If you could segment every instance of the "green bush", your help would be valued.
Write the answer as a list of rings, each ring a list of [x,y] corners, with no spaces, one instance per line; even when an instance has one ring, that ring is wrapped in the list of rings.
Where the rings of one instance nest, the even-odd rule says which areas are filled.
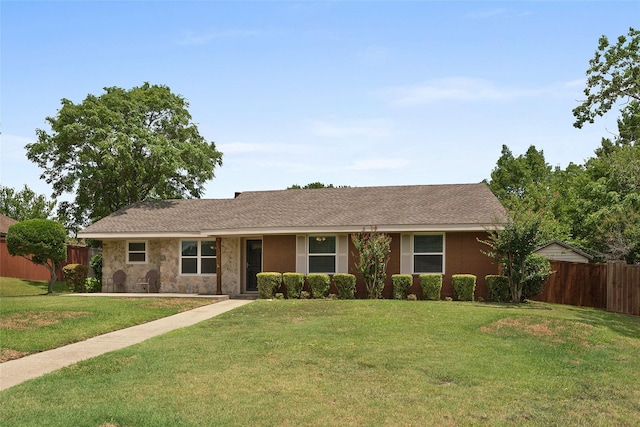
[[[257,274],[257,285],[260,298],[266,299],[270,299],[274,297],[274,293],[278,290],[281,285],[282,281],[282,274],[275,272],[262,272]]]
[[[525,278],[523,282],[522,295],[522,300],[533,297],[541,293],[544,284],[552,272],[551,270],[550,261],[546,258],[537,254],[531,254],[526,258],[525,265]]]
[[[300,299],[300,294],[304,285],[304,275],[301,273],[283,273],[282,279],[286,289],[287,298],[294,299]]]
[[[355,299],[356,277],[352,274],[348,274],[338,273],[333,276],[336,287],[338,291],[338,295],[339,299]]]
[[[330,284],[330,278],[328,274],[322,273],[311,273],[307,275],[307,279],[311,293],[312,298],[318,299],[326,296],[329,290]]]
[[[95,278],[87,278],[85,281],[85,285],[87,292],[92,293],[94,293],[101,292],[102,288],[101,281]]]
[[[488,297],[490,301],[497,302],[507,302],[511,300],[510,293],[509,282],[508,277],[500,275],[486,275],[485,278],[488,290]]]
[[[95,255],[90,259],[89,264],[93,270],[94,272],[95,278],[98,279],[101,284],[102,280],[103,257],[101,253],[99,253]]]
[[[443,278],[442,274],[420,274],[419,279],[423,294],[423,298],[426,300],[440,300]]]
[[[399,300],[405,300],[407,296],[407,293],[412,284],[413,276],[408,274],[392,274],[393,294],[393,298]]]
[[[87,266],[79,264],[69,264],[63,267],[63,272],[64,278],[71,291],[78,292],[86,292],[85,281],[87,277],[88,270]]]
[[[452,280],[454,291],[455,296],[457,300],[464,301],[474,301],[474,294],[476,283],[476,276],[469,274],[458,274],[456,275],[452,275]]]

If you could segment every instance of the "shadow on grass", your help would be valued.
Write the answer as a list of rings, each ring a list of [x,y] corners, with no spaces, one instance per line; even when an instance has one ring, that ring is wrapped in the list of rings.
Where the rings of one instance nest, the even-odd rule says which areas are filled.
[[[635,316],[625,314],[613,313],[598,309],[575,307],[570,307],[569,310],[576,312],[576,317],[586,323],[596,326],[604,326],[617,333],[626,337],[636,339],[640,339],[640,318]]]
[[[503,302],[505,303],[491,302],[485,302],[481,305],[488,308],[505,309],[521,309],[544,310],[554,310],[548,304],[536,301],[526,301],[526,302],[518,304]]]

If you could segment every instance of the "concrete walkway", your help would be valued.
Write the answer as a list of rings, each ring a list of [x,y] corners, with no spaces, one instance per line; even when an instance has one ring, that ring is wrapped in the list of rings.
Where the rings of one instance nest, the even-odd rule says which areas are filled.
[[[83,360],[139,343],[148,339],[168,332],[177,329],[190,326],[251,302],[253,300],[231,300],[227,299],[168,317],[98,336],[87,340],[51,350],[23,357],[19,359],[8,361],[0,364],[0,391],[23,382],[57,370]],[[131,297],[132,293],[125,296]]]

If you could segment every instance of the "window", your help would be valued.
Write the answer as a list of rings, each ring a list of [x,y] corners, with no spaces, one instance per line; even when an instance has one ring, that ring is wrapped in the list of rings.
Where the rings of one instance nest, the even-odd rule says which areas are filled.
[[[191,241],[181,241],[181,274],[208,275],[216,274],[216,240],[195,240]]]
[[[328,273],[332,274],[336,272],[336,236],[309,236],[308,240],[309,244],[308,257],[308,273]]]
[[[146,263],[146,241],[131,241],[127,243],[127,263]]]
[[[444,236],[441,234],[429,234],[425,235],[413,235],[413,272],[417,274],[422,273],[444,273]]]

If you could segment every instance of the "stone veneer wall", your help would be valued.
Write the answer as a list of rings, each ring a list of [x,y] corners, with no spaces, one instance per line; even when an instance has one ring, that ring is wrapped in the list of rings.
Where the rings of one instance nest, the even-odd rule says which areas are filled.
[[[215,294],[217,289],[216,276],[186,276],[180,275],[180,239],[162,239],[158,240],[147,240],[147,264],[127,264],[126,259],[126,240],[103,241],[103,292],[112,292],[110,279],[117,270],[122,270],[126,273],[125,292],[143,292],[142,285],[136,284],[143,278],[149,270],[156,269],[160,274],[160,292],[167,293],[190,293]],[[221,260],[222,264],[222,293],[232,295],[240,293],[240,238],[224,238],[222,242]]]
[[[240,266],[241,260],[241,238],[223,238],[221,242],[221,263],[222,285],[222,294],[235,295],[241,293],[241,279],[240,274],[241,270]]]
[[[122,240],[116,241],[103,241],[103,292],[112,292],[111,286],[113,274],[118,270],[122,270],[126,273],[125,292],[144,292],[143,287],[144,286],[137,284],[144,279],[148,271],[154,269],[160,271],[159,265],[160,261],[160,243],[157,241],[147,241],[147,262],[143,264],[128,264],[126,261],[126,245],[127,241]]]

